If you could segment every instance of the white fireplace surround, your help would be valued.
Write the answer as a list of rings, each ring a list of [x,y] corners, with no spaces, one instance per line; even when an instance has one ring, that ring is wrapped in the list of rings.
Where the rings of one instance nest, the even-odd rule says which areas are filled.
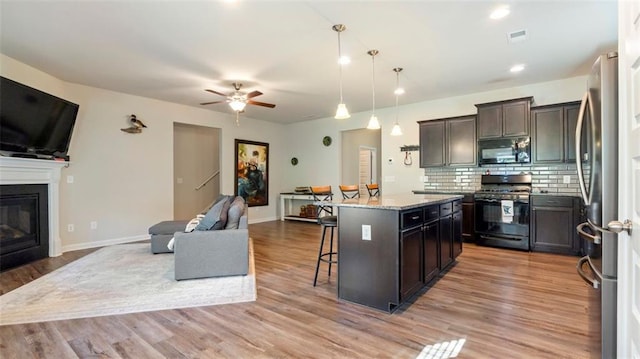
[[[68,162],[49,160],[32,159],[5,157],[0,157],[0,185],[21,184],[48,184],[48,207],[49,237],[49,257],[55,257],[62,254],[62,245],[60,236],[59,213],[59,183],[61,176],[61,171],[63,167],[68,166]]]

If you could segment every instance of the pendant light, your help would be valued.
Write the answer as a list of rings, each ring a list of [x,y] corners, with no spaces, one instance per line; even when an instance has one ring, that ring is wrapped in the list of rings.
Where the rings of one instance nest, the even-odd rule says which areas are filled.
[[[395,88],[394,93],[396,96],[396,101],[395,105],[396,109],[396,120],[391,132],[392,137],[393,136],[398,136],[402,135],[402,131],[399,125],[398,120],[398,115],[399,109],[398,105],[399,101],[399,95],[404,93],[404,89],[402,89],[399,85],[399,73],[404,69],[402,68],[394,68],[393,70],[396,74],[396,90]]]
[[[380,129],[380,124],[375,114],[375,56],[379,53],[378,50],[371,50],[367,52],[372,58],[372,114],[369,121],[367,128],[373,130]]]
[[[338,105],[335,116],[335,119],[347,119],[351,117],[346,106],[344,103],[343,98],[342,72],[343,60],[341,50],[340,33],[346,30],[346,26],[342,24],[337,24],[331,28],[338,33],[338,48],[339,70],[340,97],[340,102]]]

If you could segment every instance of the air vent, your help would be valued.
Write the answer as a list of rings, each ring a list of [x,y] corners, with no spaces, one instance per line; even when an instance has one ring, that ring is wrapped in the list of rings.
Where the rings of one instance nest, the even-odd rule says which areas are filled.
[[[526,40],[528,37],[527,31],[524,29],[522,30],[515,31],[507,34],[508,40],[511,43],[520,42]]]

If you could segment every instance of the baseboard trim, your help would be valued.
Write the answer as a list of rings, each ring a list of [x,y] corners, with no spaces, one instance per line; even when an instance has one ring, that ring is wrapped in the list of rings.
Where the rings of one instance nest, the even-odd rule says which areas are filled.
[[[83,243],[67,245],[62,245],[62,253],[66,252],[85,249],[108,246],[112,245],[128,243],[140,241],[149,239],[149,234],[144,234],[146,235],[142,235],[127,237],[119,238]]]
[[[253,220],[250,219],[248,222],[250,224],[260,223],[274,221],[279,219],[276,217],[268,217],[266,218],[261,218]]]

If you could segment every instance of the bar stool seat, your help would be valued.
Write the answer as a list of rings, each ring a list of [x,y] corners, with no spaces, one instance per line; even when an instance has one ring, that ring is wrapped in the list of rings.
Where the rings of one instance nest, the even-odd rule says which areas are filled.
[[[313,284],[314,288],[316,285],[319,271],[320,263],[324,262],[329,264],[328,273],[329,277],[331,274],[331,266],[338,263],[337,250],[334,250],[334,229],[338,227],[337,216],[333,215],[333,207],[330,205],[317,205],[317,219],[322,231],[321,241],[318,254]],[[319,202],[324,202],[332,200],[331,186],[310,186],[314,201]],[[325,244],[326,231],[329,227],[330,231],[329,249],[326,252],[324,248]]]

